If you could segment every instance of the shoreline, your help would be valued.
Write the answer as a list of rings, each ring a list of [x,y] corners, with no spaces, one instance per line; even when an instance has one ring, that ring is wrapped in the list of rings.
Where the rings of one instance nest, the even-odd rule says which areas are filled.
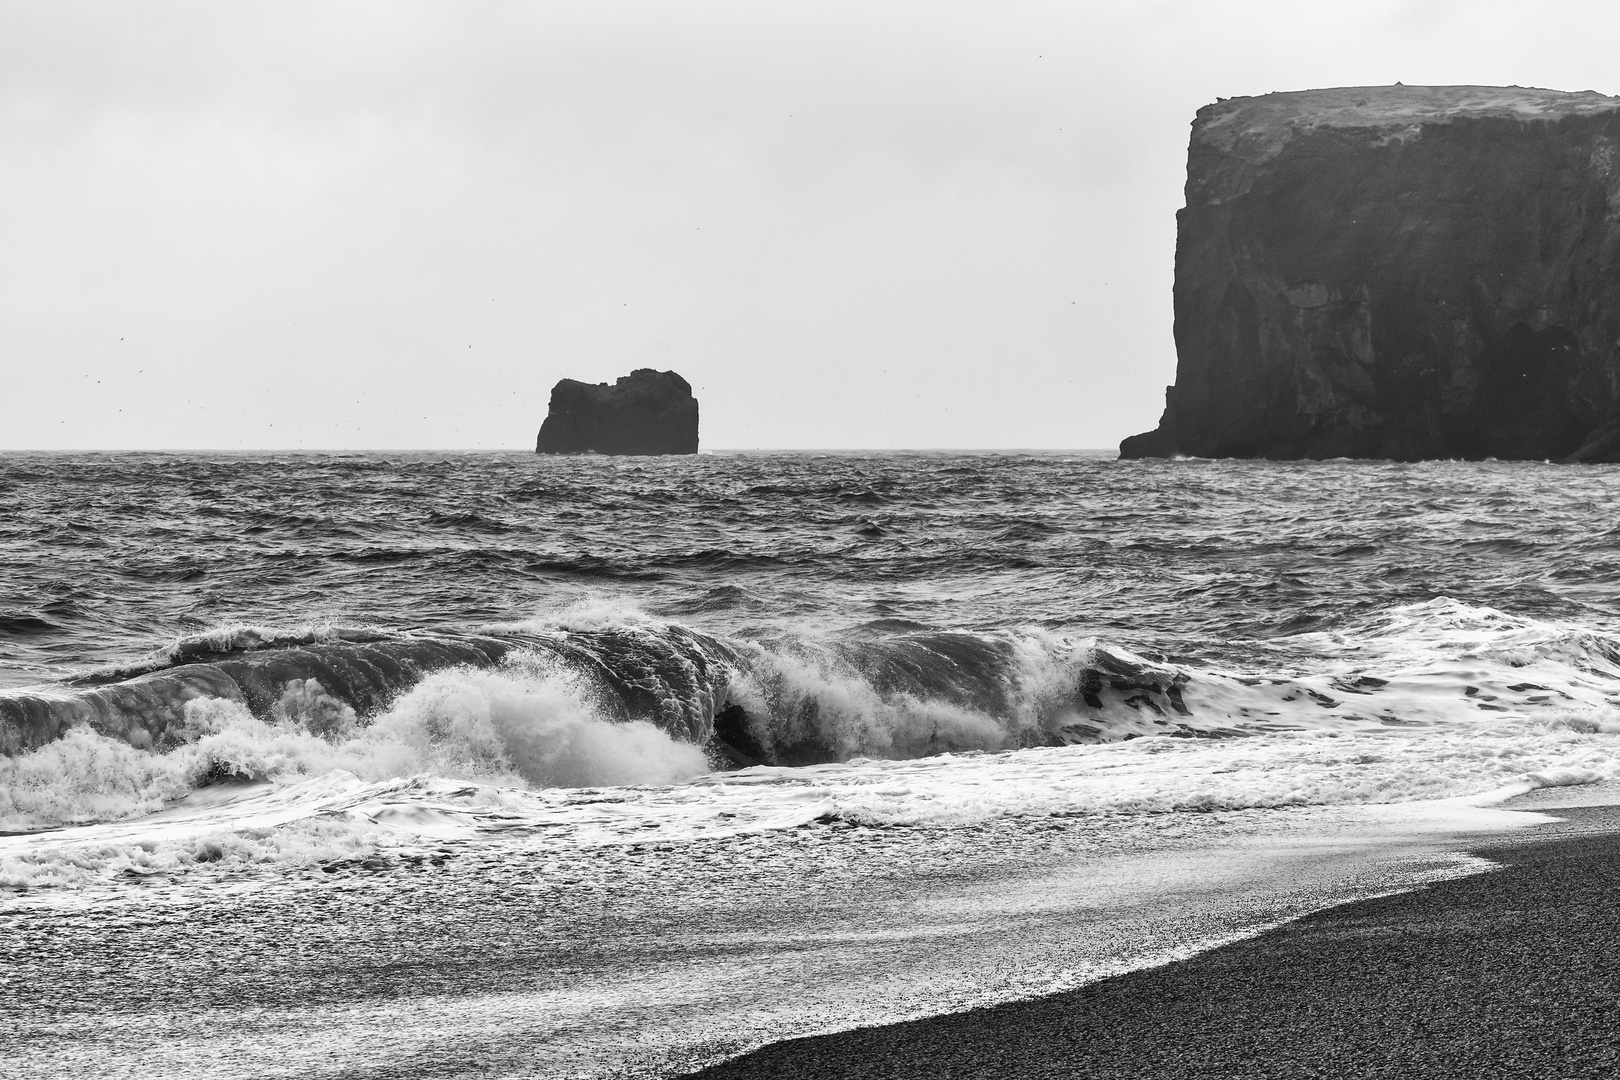
[[[1620,949],[1620,801],[1612,784],[1592,789],[1540,789],[1500,807],[1551,815],[1559,820],[1528,828],[1464,838],[1455,848],[1497,864],[1495,868],[1391,894],[1327,907],[1259,934],[1158,967],[1142,969],[1047,996],[918,1020],[773,1043],[686,1076],[715,1080],[755,1078],[922,1077],[1605,1077],[1620,1075]]]

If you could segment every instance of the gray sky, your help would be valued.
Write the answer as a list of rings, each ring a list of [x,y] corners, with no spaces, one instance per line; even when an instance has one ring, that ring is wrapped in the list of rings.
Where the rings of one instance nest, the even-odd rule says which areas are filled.
[[[530,448],[556,379],[608,380],[641,365],[680,370],[701,398],[704,447],[1104,447],[1154,424],[1174,368],[1169,287],[1189,121],[1214,97],[1388,82],[1516,84],[1620,94],[1620,3],[1372,0],[1352,5],[1239,2],[683,2],[89,3],[0,1],[0,446],[15,448]]]

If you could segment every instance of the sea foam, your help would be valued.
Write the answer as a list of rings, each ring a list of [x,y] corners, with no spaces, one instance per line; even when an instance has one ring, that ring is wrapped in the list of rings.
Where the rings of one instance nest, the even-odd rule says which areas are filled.
[[[38,749],[0,760],[0,822],[12,832],[130,820],[196,799],[222,782],[267,784],[281,815],[266,825],[261,794],[211,824],[230,833],[337,816],[355,824],[355,851],[440,834],[468,838],[517,828],[571,846],[644,843],[653,828],[661,843],[829,821],[874,828],[956,829],[999,819],[1396,804],[1471,797],[1520,785],[1587,782],[1615,777],[1620,759],[1620,645],[1612,635],[1440,600],[1375,614],[1358,633],[1297,637],[1289,655],[1314,654],[1312,670],[1233,671],[1152,660],[1095,640],[1032,631],[910,633],[879,639],[716,640],[659,620],[578,619],[574,629],[524,625],[496,664],[429,671],[377,712],[364,716],[313,676],[289,678],[259,714],[236,698],[190,697],[162,744],[143,749],[81,725]],[[741,711],[725,734],[765,753],[821,755],[792,766],[765,764],[719,773],[692,730],[692,718]],[[72,828],[29,843],[36,868],[77,842]],[[176,822],[153,818],[152,831],[166,837]],[[175,866],[197,862],[176,847]],[[632,714],[638,700],[655,720]]]
[[[61,739],[13,758],[0,758],[0,828],[17,831],[150,813],[208,783],[229,780],[285,781],[341,770],[370,781],[427,773],[458,779],[544,787],[675,782],[708,770],[704,751],[643,722],[609,723],[591,703],[592,689],[573,674],[548,669],[542,660],[530,657],[497,670],[457,669],[429,674],[364,727],[351,709],[324,693],[316,680],[291,681],[269,720],[257,718],[238,701],[204,698],[186,701],[174,748],[154,753],[80,726]]]

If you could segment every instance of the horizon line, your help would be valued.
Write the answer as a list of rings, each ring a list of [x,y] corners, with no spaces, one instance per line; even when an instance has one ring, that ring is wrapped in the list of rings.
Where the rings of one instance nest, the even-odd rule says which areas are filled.
[[[735,447],[703,448],[693,453],[681,454],[541,453],[532,449],[503,448],[407,447],[370,448],[139,448],[0,448],[0,454],[367,454],[524,454],[547,458],[600,457],[692,457],[719,454],[760,453],[1118,453],[1118,446],[1088,447],[940,447]]]

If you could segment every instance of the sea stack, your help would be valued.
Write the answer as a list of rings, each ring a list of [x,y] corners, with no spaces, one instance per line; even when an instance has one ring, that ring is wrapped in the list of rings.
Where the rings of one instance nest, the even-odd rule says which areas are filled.
[[[590,384],[567,378],[558,381],[551,393],[548,414],[538,433],[536,453],[573,454],[589,453],[635,455],[695,454],[698,449],[699,407],[688,382],[676,373],[643,368],[617,379],[616,384]]]
[[[1436,458],[1620,461],[1620,97],[1513,87],[1411,87],[1398,85],[1280,93],[1224,100],[1200,110],[1192,126],[1185,209],[1179,211],[1174,290],[1177,373],[1158,429],[1123,441],[1121,457]]]

